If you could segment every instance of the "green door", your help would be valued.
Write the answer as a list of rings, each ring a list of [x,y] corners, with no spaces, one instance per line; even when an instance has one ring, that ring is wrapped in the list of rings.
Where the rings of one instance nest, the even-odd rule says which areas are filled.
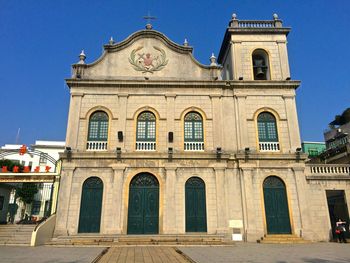
[[[267,234],[291,234],[291,227],[290,222],[288,205],[285,185],[282,180],[274,176],[266,178],[263,184],[264,198],[265,209],[267,228]]]
[[[135,176],[130,183],[129,194],[128,221],[128,225],[127,234],[157,234],[159,231],[159,184],[157,179],[153,175],[146,173],[142,173]]]
[[[90,177],[84,182],[82,192],[81,201],[79,222],[78,233],[99,233],[100,231],[101,214],[102,204],[103,188],[103,184],[102,180],[97,177]]]
[[[186,232],[207,232],[206,206],[205,184],[202,179],[197,177],[193,177],[188,179],[185,186],[185,192],[186,226]]]

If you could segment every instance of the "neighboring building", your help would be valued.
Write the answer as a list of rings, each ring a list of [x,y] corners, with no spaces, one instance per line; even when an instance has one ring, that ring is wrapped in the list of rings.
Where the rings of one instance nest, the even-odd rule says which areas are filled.
[[[341,115],[337,115],[333,121],[329,125],[329,129],[324,132],[324,136],[326,144],[326,151],[322,154],[321,158],[327,163],[350,164],[350,140],[349,136],[350,132],[350,108],[347,108]]]
[[[7,223],[7,219],[9,207],[10,196],[12,187],[10,185],[0,184],[0,224],[2,224]]]
[[[317,159],[317,158],[326,148],[326,144],[323,142],[315,142],[303,141],[301,147],[302,145],[302,152],[308,155],[308,158],[311,160]]]
[[[301,144],[295,98],[295,91],[301,83],[291,79],[287,50],[287,38],[290,28],[283,26],[276,14],[271,21],[238,20],[234,14],[227,28],[219,54],[217,64],[215,56],[210,56],[210,65],[202,65],[193,58],[193,48],[186,42],[182,45],[175,43],[149,25],[118,43],[111,41],[105,45],[103,55],[90,65],[85,63],[86,55],[82,52],[78,63],[74,64],[71,78],[66,80],[70,93],[70,104],[66,140],[67,150],[62,156],[62,168],[55,236],[72,236],[82,233],[94,233],[100,235],[165,234],[184,235],[196,233],[220,234],[231,237],[233,222],[242,222],[244,240],[255,241],[267,234],[291,234],[312,240],[329,240],[336,218],[341,214],[343,219],[348,220],[347,210],[342,209],[350,196],[346,166],[341,170],[328,170],[329,166],[305,164],[306,155],[300,152]]]
[[[29,170],[33,173],[55,172],[56,167],[52,163],[51,159],[55,161],[59,160],[59,153],[64,151],[65,147],[65,142],[57,141],[45,141],[37,140],[30,148],[34,151],[30,154],[20,154],[19,152],[4,156],[3,159],[7,159],[15,161],[24,166],[29,166]],[[50,214],[50,207],[52,199],[52,191],[53,183],[37,183],[39,192],[35,194],[33,203],[29,206],[26,207],[26,211],[21,211],[23,204],[18,203],[18,200],[15,200],[16,192],[13,190],[16,185],[12,184],[0,184],[0,193],[2,193],[3,186],[7,189],[11,189],[11,194],[8,201],[10,204],[17,203],[21,209],[18,209],[15,221],[20,220],[25,213],[36,217],[39,219]],[[10,150],[19,150],[23,145],[7,144],[1,147],[0,153],[9,151]],[[37,153],[39,154],[32,154]]]

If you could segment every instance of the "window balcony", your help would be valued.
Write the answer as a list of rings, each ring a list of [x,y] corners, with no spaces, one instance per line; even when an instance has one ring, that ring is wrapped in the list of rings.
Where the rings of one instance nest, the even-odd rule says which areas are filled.
[[[88,141],[87,144],[87,148],[85,148],[89,151],[107,151],[107,141]]]
[[[136,150],[139,151],[155,151],[156,149],[156,142],[144,141],[137,141],[136,144]]]
[[[204,151],[204,142],[185,142],[184,145],[184,150],[187,151]]]
[[[259,151],[262,152],[276,152],[280,151],[280,149],[279,142],[259,142]]]

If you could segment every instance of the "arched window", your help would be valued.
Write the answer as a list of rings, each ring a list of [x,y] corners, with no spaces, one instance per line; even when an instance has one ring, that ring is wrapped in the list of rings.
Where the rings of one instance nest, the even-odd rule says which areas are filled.
[[[204,146],[203,125],[203,121],[202,117],[199,113],[195,112],[190,112],[185,115],[184,122],[184,149],[188,151],[200,151],[204,150]]]
[[[90,150],[107,150],[108,132],[109,119],[108,114],[102,111],[95,111],[90,117],[89,121],[87,149]]]
[[[280,147],[279,146],[278,135],[276,121],[274,115],[268,112],[263,112],[258,115],[257,123],[258,127],[259,143],[259,147],[260,151],[279,151]]]
[[[258,49],[253,52],[252,57],[253,64],[254,80],[269,80],[270,78],[270,73],[268,65],[269,65],[268,55],[265,51],[261,49]]]
[[[136,144],[136,150],[140,150],[151,151],[156,150],[156,119],[155,115],[151,112],[147,111],[140,113],[137,118]]]

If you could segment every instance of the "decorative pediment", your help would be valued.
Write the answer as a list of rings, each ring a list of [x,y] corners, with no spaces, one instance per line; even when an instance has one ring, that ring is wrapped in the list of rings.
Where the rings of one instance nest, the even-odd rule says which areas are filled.
[[[211,65],[204,65],[198,62],[192,55],[193,48],[186,44],[180,45],[175,43],[159,32],[152,30],[142,30],[133,34],[126,39],[118,43],[111,42],[104,46],[104,52],[101,57],[91,64],[85,64],[85,54],[81,53],[79,63],[73,65],[73,78],[90,79],[146,79],[150,78],[154,79],[189,80],[208,80],[219,79],[221,75],[221,67],[216,64],[211,56]]]

